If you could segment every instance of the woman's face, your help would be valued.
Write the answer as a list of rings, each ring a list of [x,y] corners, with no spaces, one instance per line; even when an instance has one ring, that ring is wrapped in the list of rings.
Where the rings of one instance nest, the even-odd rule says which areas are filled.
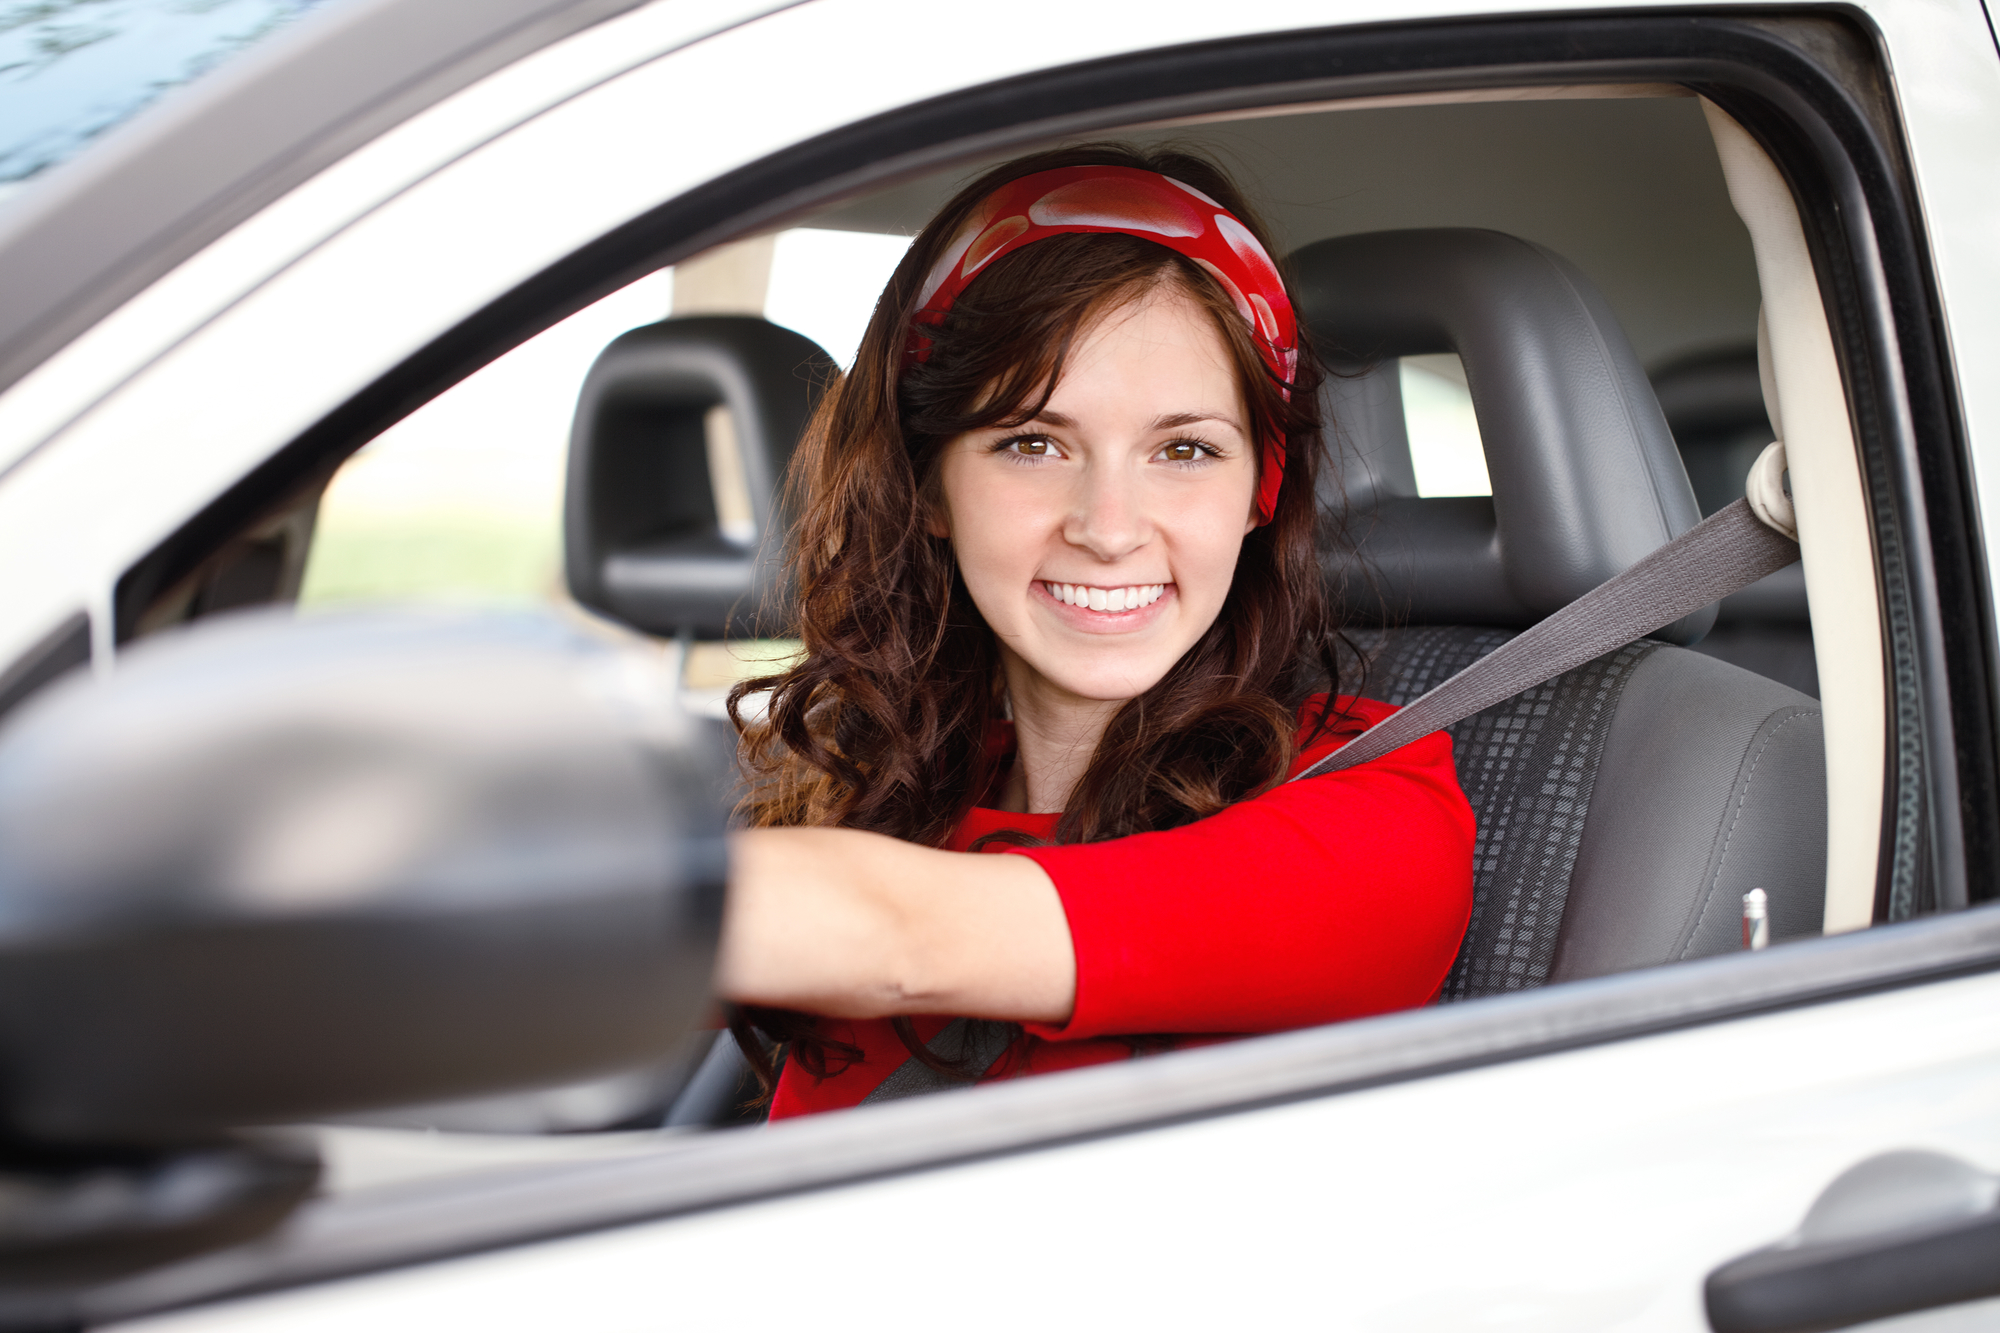
[[[1129,699],[1152,687],[1216,620],[1230,586],[1244,536],[1254,526],[1255,448],[1237,372],[1211,316],[1176,289],[1164,288],[1107,315],[1080,339],[1046,407],[1022,426],[973,431],[948,443],[940,460],[944,513],[933,521],[935,535],[950,537],[971,597],[1001,645],[1018,707],[1024,689],[1098,702]]]

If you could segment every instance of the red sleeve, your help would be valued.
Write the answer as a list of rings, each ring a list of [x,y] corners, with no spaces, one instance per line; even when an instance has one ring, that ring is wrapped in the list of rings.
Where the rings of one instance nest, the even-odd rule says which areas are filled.
[[[1113,1034],[1250,1033],[1301,1027],[1423,1004],[1437,992],[1455,956],[1470,916],[1474,820],[1455,776],[1449,737],[1441,731],[1353,769],[1288,784],[1181,828],[1091,844],[1021,849],[1051,875],[1067,914],[1077,961],[1077,1005],[1066,1025],[1028,1024],[1030,1033],[1056,1040]],[[1340,700],[1366,726],[1396,711],[1372,700]],[[1323,739],[1301,754],[1295,772],[1351,737]]]

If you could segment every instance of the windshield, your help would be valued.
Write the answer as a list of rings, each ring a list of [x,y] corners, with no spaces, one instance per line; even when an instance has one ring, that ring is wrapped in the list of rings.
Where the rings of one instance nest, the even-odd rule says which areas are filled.
[[[196,79],[300,15],[332,0],[0,0],[0,207],[35,176],[74,156],[96,137],[131,117],[165,92]]]

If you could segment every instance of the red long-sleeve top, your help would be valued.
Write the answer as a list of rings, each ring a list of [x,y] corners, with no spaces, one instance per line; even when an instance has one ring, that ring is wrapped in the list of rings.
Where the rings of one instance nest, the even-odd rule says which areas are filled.
[[[992,850],[1030,856],[1048,872],[1064,907],[1076,955],[1076,1006],[1065,1024],[1028,1023],[1022,1040],[992,1067],[997,1075],[1037,1073],[1129,1058],[1135,1047],[1117,1036],[1163,1035],[1170,1046],[1301,1027],[1421,1005],[1436,995],[1460,946],[1471,908],[1473,816],[1456,778],[1448,735],[1435,733],[1381,758],[1337,773],[1286,784],[1183,827],[1095,843]],[[863,1057],[819,1080],[788,1062],[772,1098],[772,1119],[857,1105],[910,1056],[887,1020],[819,1020],[824,1036],[859,1048]],[[947,844],[957,851],[998,830],[1052,837],[1059,817],[974,808]],[[1300,751],[1294,774],[1345,743],[1355,729],[1345,727]],[[1372,699],[1340,699],[1352,720],[1369,726],[1396,710]],[[918,1039],[928,1041],[952,1019],[938,1015],[914,1020]],[[1301,737],[1308,735],[1325,700],[1318,695],[1302,709]]]

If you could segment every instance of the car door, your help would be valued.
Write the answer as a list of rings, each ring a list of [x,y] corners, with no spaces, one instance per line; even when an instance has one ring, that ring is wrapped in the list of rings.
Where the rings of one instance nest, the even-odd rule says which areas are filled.
[[[261,1246],[77,1296],[85,1320],[160,1329],[432,1324],[706,1326],[772,1313],[847,1325],[910,1309],[968,1324],[1301,1322],[1360,1327],[1703,1328],[1705,1275],[1792,1230],[1823,1187],[1864,1158],[1915,1147],[2000,1170],[2000,1037],[1984,1016],[1997,995],[1989,601],[1980,528],[2000,391],[1957,371],[2000,349],[1991,227],[2000,219],[1979,151],[2000,121],[2000,60],[1977,8],[1865,9],[1844,23],[1637,7],[1610,16],[1493,5],[1267,6],[1252,15],[1188,8],[915,12],[881,0],[818,0],[728,25],[655,4],[547,49],[407,121],[280,199],[83,334],[0,397],[14,464],[0,482],[0,639],[17,658],[82,613],[104,664],[162,596],[242,530],[424,399],[540,327],[643,273],[853,194],[1014,144],[1160,122],[1396,97],[1473,100],[1531,89],[1670,83],[1708,95],[1759,148],[1797,210],[1795,253],[1758,252],[1767,309],[1787,274],[1823,314],[1835,376],[1811,402],[1851,423],[1853,503],[1819,567],[1866,589],[1845,615],[1813,613],[1820,661],[1849,663],[1829,779],[1845,793],[1830,873],[1852,934],[736,1134],[685,1136],[596,1159],[567,1154],[328,1195]]]

